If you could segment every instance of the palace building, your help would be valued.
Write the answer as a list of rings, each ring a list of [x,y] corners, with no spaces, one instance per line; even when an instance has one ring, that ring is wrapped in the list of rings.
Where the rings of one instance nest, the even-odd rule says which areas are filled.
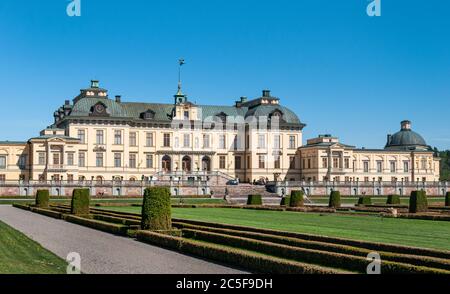
[[[329,181],[343,182],[360,181],[402,181],[407,182],[439,180],[439,160],[421,136],[413,131],[409,121],[402,122],[401,130],[388,138],[385,149],[360,149],[339,142],[338,138],[327,135],[308,140],[306,145],[302,145],[302,131],[305,126],[294,112],[280,104],[280,99],[271,95],[270,91],[264,90],[261,96],[254,99],[241,98],[232,105],[222,106],[193,104],[182,92],[181,83],[171,104],[126,102],[119,96],[110,99],[107,90],[100,87],[98,81],[91,81],[90,87],[82,90],[72,101],[67,101],[54,112],[54,123],[26,142],[0,142],[0,182],[15,181],[31,182],[60,181],[74,182],[81,181],[137,181],[152,179],[162,179],[170,175],[188,179],[211,174],[237,179],[241,182],[250,182],[263,179],[267,181],[308,181],[312,182]]]

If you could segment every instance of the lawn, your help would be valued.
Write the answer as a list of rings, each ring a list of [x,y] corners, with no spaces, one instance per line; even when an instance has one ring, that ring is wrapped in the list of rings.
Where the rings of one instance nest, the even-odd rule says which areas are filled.
[[[309,198],[313,203],[318,204],[324,204],[329,202],[329,197],[320,197],[314,196]],[[444,197],[427,197],[427,202],[428,200],[429,205],[435,205],[438,203],[444,203],[445,201]],[[356,204],[358,201],[358,197],[341,197],[341,203],[348,204]],[[381,197],[371,197],[372,204],[386,204],[387,198],[388,197],[379,196]],[[408,205],[410,197],[400,197],[401,204],[406,205]]]
[[[298,232],[360,240],[398,244],[410,246],[450,250],[450,222],[437,221],[406,219],[382,218],[378,216],[367,216],[309,213],[252,210],[217,208],[172,208],[173,217],[178,218],[247,226],[287,231]],[[104,209],[140,213],[140,207],[104,207]]]
[[[67,263],[62,259],[55,255],[21,233],[0,221],[0,274],[65,274]]]

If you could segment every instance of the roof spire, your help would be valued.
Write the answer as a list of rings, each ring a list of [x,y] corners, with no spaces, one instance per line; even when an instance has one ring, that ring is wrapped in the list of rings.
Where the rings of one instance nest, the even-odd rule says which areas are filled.
[[[178,96],[182,96],[183,95],[182,90],[181,72],[181,67],[185,64],[185,60],[183,59],[179,59],[179,63],[178,80],[178,89],[177,94]]]
[[[185,103],[187,100],[186,94],[185,96],[182,91],[181,70],[181,67],[185,64],[185,60],[183,59],[179,59],[179,63],[178,80],[178,90],[176,94],[175,95],[175,104],[178,104]]]

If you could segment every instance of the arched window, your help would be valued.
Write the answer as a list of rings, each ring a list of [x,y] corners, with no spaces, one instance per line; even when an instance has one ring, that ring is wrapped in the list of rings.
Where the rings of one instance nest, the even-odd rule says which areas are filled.
[[[170,172],[172,170],[171,165],[171,157],[167,155],[165,155],[162,159],[162,171],[165,172]]]
[[[204,156],[202,159],[202,170],[205,171],[211,171],[211,161],[209,157],[208,156]]]
[[[185,172],[190,172],[192,169],[192,162],[190,157],[188,156],[184,156],[182,160],[182,170]]]

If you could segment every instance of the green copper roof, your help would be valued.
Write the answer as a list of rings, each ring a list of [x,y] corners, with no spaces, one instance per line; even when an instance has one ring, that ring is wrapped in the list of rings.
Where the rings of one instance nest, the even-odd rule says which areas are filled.
[[[170,118],[174,105],[172,104],[149,103],[117,102],[113,100],[102,98],[82,98],[76,102],[69,116],[76,117],[85,117],[89,116],[94,105],[100,102],[105,105],[107,112],[111,118],[141,119],[141,114],[149,110],[155,113],[154,121],[164,121],[171,122]],[[201,109],[202,119],[216,116],[221,113],[224,113],[228,116],[239,116],[246,117],[253,115],[258,117],[263,116],[269,116],[273,111],[278,110],[282,113],[282,118],[285,123],[299,125],[303,126],[296,114],[284,106],[278,105],[261,105],[249,108],[247,107],[223,106],[207,105],[195,105]]]

